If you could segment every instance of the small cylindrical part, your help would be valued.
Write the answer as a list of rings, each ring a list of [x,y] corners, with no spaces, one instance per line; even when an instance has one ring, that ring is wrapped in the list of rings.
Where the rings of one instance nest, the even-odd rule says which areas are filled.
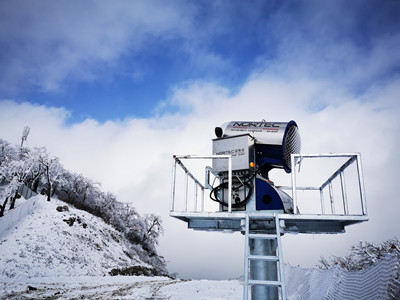
[[[218,138],[221,138],[223,135],[223,129],[220,127],[216,127],[215,129],[215,133]]]

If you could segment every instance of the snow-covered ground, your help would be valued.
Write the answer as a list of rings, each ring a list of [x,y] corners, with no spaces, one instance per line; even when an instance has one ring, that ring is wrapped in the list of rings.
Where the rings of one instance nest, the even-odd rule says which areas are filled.
[[[137,266],[151,267],[139,259],[127,246],[125,240],[121,234],[101,219],[81,210],[69,206],[68,210],[58,211],[57,207],[66,205],[65,203],[54,199],[48,203],[45,196],[39,195],[26,201],[14,210],[0,219],[0,227],[9,229],[0,235],[0,264],[7,267],[0,267],[0,276],[13,278],[24,277],[30,278],[48,276],[100,276],[107,275],[111,268]]]
[[[91,277],[66,277],[38,278],[26,280],[3,280],[0,284],[0,298],[5,299],[103,299],[133,299],[137,300],[162,299],[188,300],[229,299],[242,299],[242,287],[238,281],[210,281],[204,280],[188,281],[174,280],[163,277],[139,277],[135,276],[123,277],[119,276]]]
[[[152,299],[189,300],[229,300],[242,299],[243,287],[239,281],[235,280],[220,281],[200,280],[185,281],[180,279],[175,280],[164,277],[151,277],[131,276],[127,277],[115,276],[78,276],[76,277],[5,278],[0,279],[0,299],[123,299],[148,300]],[[393,255],[387,255],[376,264],[368,269],[355,272],[346,271],[338,267],[328,270],[320,270],[316,268],[307,269],[286,266],[287,300],[318,300],[322,299],[353,300],[376,300],[399,299],[400,293],[400,266],[398,258]]]

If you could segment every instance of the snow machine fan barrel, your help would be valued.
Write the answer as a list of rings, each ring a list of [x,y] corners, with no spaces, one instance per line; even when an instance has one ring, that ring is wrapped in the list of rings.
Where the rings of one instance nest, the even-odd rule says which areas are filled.
[[[246,134],[254,138],[254,147],[256,163],[261,172],[266,173],[273,168],[283,168],[287,173],[291,173],[291,154],[295,154],[300,153],[301,147],[301,142],[298,127],[295,121],[283,122],[266,122],[232,121],[214,129],[217,138],[222,139]]]

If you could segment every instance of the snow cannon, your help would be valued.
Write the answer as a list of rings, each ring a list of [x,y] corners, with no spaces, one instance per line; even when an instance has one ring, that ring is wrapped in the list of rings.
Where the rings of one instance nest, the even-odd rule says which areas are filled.
[[[269,178],[269,172],[275,168],[283,169],[287,173],[291,173],[291,154],[296,154],[300,153],[301,147],[301,141],[298,127],[295,121],[283,122],[268,122],[232,121],[215,128],[216,139],[213,139],[213,155],[232,155],[232,167],[234,187],[241,186],[232,190],[232,197],[235,201],[232,207],[238,210],[247,210],[246,205],[254,193],[255,197],[255,206],[256,210],[283,210],[286,212],[293,212],[293,208],[292,199],[280,189],[276,188]],[[214,159],[212,170],[221,178],[225,178],[223,182],[227,181],[228,168],[227,163],[220,159]],[[212,192],[213,199],[218,198],[218,193],[223,194],[227,194],[226,188],[219,187],[216,191]],[[218,202],[226,204],[226,195]]]
[[[218,144],[224,144],[228,149],[216,149],[221,155],[221,151],[227,154],[235,155],[236,149],[229,149],[231,144],[236,143],[228,138],[235,138],[242,135],[247,135],[253,141],[255,153],[255,162],[259,169],[265,173],[274,168],[283,168],[287,173],[291,173],[291,154],[300,153],[301,146],[300,135],[296,122],[292,121],[288,122],[242,122],[234,121],[225,124],[220,127],[215,127],[215,132],[218,139],[214,141],[214,145],[218,148]],[[233,160],[237,159],[234,156]]]

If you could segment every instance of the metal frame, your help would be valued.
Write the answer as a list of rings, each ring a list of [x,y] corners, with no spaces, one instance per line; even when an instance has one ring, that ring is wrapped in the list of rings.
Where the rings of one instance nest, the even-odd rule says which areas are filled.
[[[361,158],[359,153],[348,153],[338,154],[329,153],[325,154],[292,154],[291,159],[292,175],[291,173],[292,186],[280,187],[285,190],[291,190],[294,206],[297,207],[298,200],[297,191],[320,191],[321,212],[316,214],[304,214],[300,213],[295,209],[294,214],[288,214],[282,213],[278,216],[286,225],[283,231],[294,233],[326,233],[343,232],[346,226],[357,223],[363,222],[368,220],[367,209],[362,172]],[[187,155],[183,156],[174,156],[172,176],[171,201],[170,216],[180,219],[188,223],[189,228],[200,230],[222,230],[241,231],[240,220],[244,219],[248,215],[253,220],[262,219],[277,212],[275,211],[232,211],[232,200],[231,196],[232,182],[232,157],[229,155],[212,155],[206,156]],[[203,186],[186,167],[182,162],[186,159],[201,159],[205,160],[216,159],[226,159],[228,164],[228,178],[229,182],[228,187],[228,211],[209,212],[204,210],[204,190],[207,189],[208,181]],[[312,159],[314,158],[348,158],[348,160],[335,171],[321,186],[315,187],[300,187],[296,185],[296,165],[300,166],[303,159]],[[349,214],[348,203],[353,199],[348,199],[347,194],[346,180],[343,172],[354,163],[356,163],[358,180],[360,195],[361,213],[357,214]],[[184,211],[176,211],[175,206],[176,184],[176,168],[178,164],[185,173]],[[197,190],[194,194],[196,195],[194,201],[196,209],[192,212],[188,212],[188,180],[195,182],[195,186],[201,189],[201,207],[198,211],[197,204]],[[344,214],[335,212],[335,199],[333,198],[332,181],[339,176],[340,181]],[[328,187],[330,200],[330,215],[325,209],[323,190]],[[210,172],[209,166],[205,172]]]
[[[194,155],[178,156],[173,155],[174,163],[172,178],[171,205],[171,212],[175,211],[174,210],[175,191],[176,177],[176,166],[178,163],[185,172],[186,176],[190,177],[194,181],[197,186],[201,188],[202,192],[202,213],[204,210],[204,190],[205,188],[192,174],[184,165],[181,160],[184,159],[228,159],[228,212],[231,213],[232,211],[232,199],[231,195],[232,187],[232,155],[221,155],[199,156]],[[186,179],[185,186],[185,204],[187,204],[187,192],[188,182]]]
[[[364,184],[361,162],[361,157],[360,153],[344,153],[340,154],[332,153],[327,153],[323,154],[291,154],[292,178],[292,187],[282,187],[282,189],[290,189],[292,192],[292,196],[294,207],[297,207],[298,198],[297,193],[298,190],[320,190],[321,212],[322,216],[326,214],[324,202],[323,191],[326,186],[328,186],[330,199],[331,209],[332,214],[335,215],[333,192],[332,181],[339,176],[340,178],[343,205],[344,209],[344,215],[349,215],[348,203],[344,173],[345,169],[355,162],[356,162],[360,195],[362,214],[362,216],[367,216],[367,209]],[[296,173],[295,168],[297,164],[301,164],[302,160],[306,158],[350,158],[340,167],[319,187],[298,187],[296,184]],[[295,210],[295,214],[299,213]]]

